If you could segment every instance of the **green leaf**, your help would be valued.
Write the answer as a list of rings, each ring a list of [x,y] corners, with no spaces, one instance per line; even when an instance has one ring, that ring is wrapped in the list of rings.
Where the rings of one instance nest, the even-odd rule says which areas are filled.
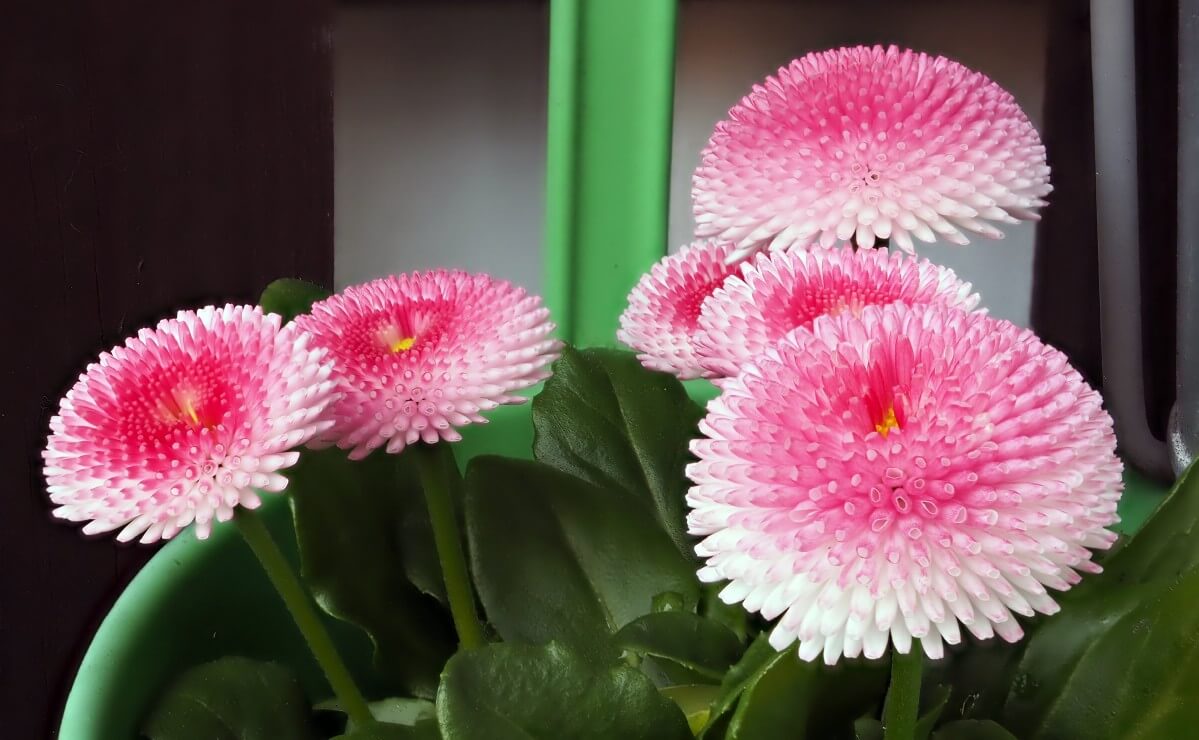
[[[392,697],[374,702],[368,704],[372,717],[378,722],[397,725],[414,726],[424,721],[435,721],[436,717],[435,705],[429,700],[404,697]],[[340,702],[336,699],[330,699],[314,706],[316,710],[337,712],[345,714]],[[352,720],[348,720],[347,731],[354,729]]]
[[[409,581],[424,593],[430,595],[448,607],[445,585],[428,511],[417,467],[411,457],[401,454],[396,461],[397,483],[399,493],[397,500],[399,523],[399,545],[403,570]],[[463,486],[451,444],[436,444],[426,450],[437,458],[437,462],[449,471],[444,480],[450,481],[452,499],[461,520],[463,501]]]
[[[370,709],[373,717],[379,722],[392,724],[413,726],[424,720],[435,720],[436,716],[435,705],[430,701],[412,698],[396,697],[370,703]]]
[[[701,738],[754,738],[747,732],[769,730],[777,734],[761,734],[764,740],[777,736],[797,740],[806,737],[817,739],[846,736],[851,730],[854,719],[877,710],[881,704],[888,678],[888,664],[884,661],[843,660],[835,666],[805,663],[799,660],[793,647],[778,653],[769,645],[766,635],[761,635],[752,644],[740,661],[728,672],[722,685],[723,693],[713,705],[708,725],[701,734]],[[784,692],[789,696],[783,703],[791,713],[807,717],[803,724],[791,724],[789,718],[776,716],[770,697]],[[771,730],[770,721],[778,722]]]
[[[952,687],[943,717],[948,720],[969,719],[999,719],[1008,690],[1028,640],[1009,643],[1000,639],[979,640],[967,635],[959,649],[949,652],[945,660],[926,663],[924,676],[927,682]]]
[[[670,591],[682,595],[686,609],[694,610],[699,592],[692,564],[680,554],[644,507],[540,463],[485,456],[473,459],[466,475],[466,517],[472,569],[489,620],[505,640],[542,644],[556,639],[582,654],[603,659],[615,658],[618,652],[611,638],[620,628],[652,610],[655,596]]]
[[[363,628],[374,642],[377,667],[417,696],[430,697],[435,693],[441,669],[457,644],[446,611],[410,583],[403,568],[404,550],[400,536],[402,496],[408,495],[397,485],[395,459],[380,452],[358,463],[349,461],[341,450],[306,451],[291,472],[288,489],[301,559],[302,575],[320,606],[333,616]]]
[[[720,687],[708,684],[693,684],[666,687],[659,690],[663,695],[675,702],[686,717],[690,729],[693,734],[698,734],[707,723],[713,702],[717,700],[721,691]]]
[[[819,667],[815,664],[800,660],[795,650],[788,649],[777,654],[745,689],[732,716],[726,736],[730,740],[800,740],[807,736],[815,684],[818,679]]]
[[[713,702],[709,723],[700,736],[704,738],[715,737],[723,737],[722,720],[727,720],[743,693],[780,653],[770,646],[764,634],[753,642],[743,656],[726,674],[721,684],[722,692],[717,700]]]
[[[915,725],[913,737],[916,740],[927,740],[941,715],[950,696],[950,686],[936,686],[921,703],[930,705],[920,717]],[[855,740],[883,740],[885,736],[884,724],[879,720],[873,717],[861,717],[853,722],[853,732]]]
[[[634,620],[619,630],[615,639],[620,648],[643,655],[649,655],[675,662],[704,677],[719,681],[740,656],[741,646],[735,635],[722,625],[689,612],[668,611],[644,615]]]
[[[655,595],[651,608],[653,613],[673,611],[680,611],[685,609],[685,600],[683,595],[672,591],[668,591]]]
[[[632,353],[608,349],[577,350],[567,347],[553,368],[555,372],[532,402],[532,413],[535,432],[534,455],[539,460],[607,490],[624,492],[652,507],[659,522],[683,555],[694,560],[694,542],[686,533],[685,493],[689,485],[684,473],[690,440],[697,436],[697,423],[704,412],[689,398],[680,381],[669,375],[645,370]]]
[[[602,667],[556,643],[534,646],[507,643],[490,645],[481,649],[457,654],[447,665],[437,700],[439,722],[444,740],[609,740],[689,740],[691,735],[684,715],[673,702],[659,694],[648,678],[628,666]]]
[[[989,720],[963,720],[946,724],[933,735],[933,740],[1017,740],[1017,737],[1006,730],[1001,725]],[[1090,738],[1088,727],[1084,736]],[[1077,733],[1072,733],[1070,737],[1079,737]]]
[[[919,718],[915,726],[914,736],[915,740],[927,740],[945,708],[952,689],[948,686],[937,686],[931,691],[931,696],[925,697],[922,703],[930,705]]]
[[[868,717],[864,717],[854,721],[854,736],[855,740],[884,740],[884,727],[881,721],[877,719]]]
[[[1140,530],[1132,537],[1122,540],[1114,551],[1103,560],[1104,572],[1100,577],[1087,579],[1077,588],[1067,593],[1061,601],[1068,601],[1092,590],[1105,590],[1103,583],[1109,580],[1125,585],[1181,575],[1199,564],[1199,548],[1194,545],[1199,526],[1199,474],[1194,464],[1183,475]]]
[[[378,476],[379,490],[386,490],[387,486],[395,486],[391,494],[395,509],[395,524],[398,528],[397,541],[402,569],[408,580],[422,592],[433,597],[448,607],[448,600],[438,554],[417,467],[408,455],[391,456],[394,478],[392,483],[384,483],[384,477],[388,474],[381,462],[371,461],[378,468],[370,473]],[[429,449],[437,458],[438,463],[448,468],[451,474],[446,477],[452,484],[451,496],[460,515],[463,495],[461,476],[458,471],[452,446],[448,444],[431,445]]]
[[[1100,633],[1090,638],[1079,655],[1057,651],[1074,647],[1056,624],[1047,624],[1037,635],[1038,641],[1061,637],[1064,641],[1055,647],[1043,642],[1031,646],[1025,666],[1035,666],[1032,660],[1046,661],[1056,656],[1072,662],[1072,669],[1062,686],[1038,685],[1035,676],[1021,673],[1021,678],[1032,683],[1013,695],[1013,702],[1034,702],[1044,707],[1027,736],[1032,739],[1065,737],[1073,728],[1088,727],[1088,739],[1122,739],[1187,737],[1199,720],[1199,703],[1194,692],[1199,680],[1199,601],[1199,568],[1194,569],[1168,587],[1152,591],[1142,586],[1112,597],[1115,602]],[[1008,724],[1023,734],[1022,725]],[[1013,710],[1013,719],[1024,719]]]
[[[1063,611],[1045,621],[1029,638],[1002,712],[1001,722],[1023,738],[1056,738],[1072,733],[1071,727],[1088,727],[1088,736],[1095,740],[1169,736],[1171,728],[1199,724],[1199,705],[1185,684],[1199,676],[1199,614],[1193,606],[1199,599],[1199,546],[1195,545],[1199,515],[1199,480],[1191,467],[1143,529],[1103,562],[1106,570],[1058,598]]]
[[[309,312],[313,303],[328,297],[331,293],[323,287],[299,279],[283,278],[270,283],[264,290],[258,302],[264,312],[280,314],[285,322],[289,322],[299,315]]]
[[[368,727],[353,729],[342,735],[338,736],[332,740],[440,740],[441,736],[437,724],[434,720],[424,720],[413,726],[393,724],[375,723]]]
[[[284,666],[237,657],[227,657],[189,669],[166,690],[144,725],[142,733],[151,740],[277,740],[282,737],[297,740],[315,740],[316,736],[311,725],[309,704],[297,679]]]
[[[703,584],[699,609],[700,614],[723,625],[735,634],[739,641],[744,644],[751,633],[748,613],[741,604],[726,604],[719,597],[719,593],[726,584],[722,582]]]
[[[671,660],[661,659],[651,655],[639,656],[635,653],[627,653],[625,659],[626,663],[640,669],[659,689],[678,685],[705,684],[715,685],[715,680],[708,675],[692,670]]]

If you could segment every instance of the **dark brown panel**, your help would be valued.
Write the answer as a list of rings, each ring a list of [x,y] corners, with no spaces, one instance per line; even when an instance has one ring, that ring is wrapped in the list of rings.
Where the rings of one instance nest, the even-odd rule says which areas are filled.
[[[1090,55],[1090,19],[1087,0],[1056,0],[1051,4],[1047,59],[1044,138],[1055,188],[1038,229],[1032,312],[1032,325],[1042,337],[1068,354],[1076,366],[1094,385],[1101,386],[1097,236],[1096,231],[1095,168]],[[1155,435],[1164,438],[1167,415],[1174,399],[1177,201],[1177,1],[1136,3],[1139,216],[1142,305],[1125,307],[1142,315],[1146,413]]]
[[[1094,138],[1092,115],[1092,92],[1090,54],[1090,19],[1087,0],[1062,0],[1051,3],[1049,18],[1043,136],[1055,189],[1038,225],[1031,312],[1032,326],[1043,339],[1065,352],[1080,372],[1094,385],[1101,386]]]
[[[292,275],[330,284],[332,277],[332,133],[329,0],[214,0],[178,3],[59,0],[7,4],[0,30],[0,252],[3,269],[3,381],[0,385],[0,674],[4,736],[16,740],[52,737],[67,686],[91,632],[121,587],[150,553],[143,548],[117,547],[108,537],[86,542],[73,527],[51,521],[39,466],[39,451],[56,401],[92,357],[139,327],[183,308],[211,302],[249,302],[275,276]]]
[[[1147,420],[1155,435],[1165,440],[1168,415],[1175,397],[1178,202],[1177,159],[1178,147],[1178,0],[1158,0],[1154,2],[1136,4],[1137,44],[1137,103],[1139,150],[1141,269],[1143,346]]]

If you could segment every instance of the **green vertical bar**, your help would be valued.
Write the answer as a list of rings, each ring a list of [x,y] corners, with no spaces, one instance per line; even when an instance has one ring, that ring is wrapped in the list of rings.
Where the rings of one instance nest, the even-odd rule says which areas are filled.
[[[666,253],[677,0],[551,0],[547,167],[546,298],[567,340],[581,345],[612,344],[627,294],[642,273]]]
[[[576,127],[578,60],[579,0],[553,0],[550,12],[549,63],[547,118],[546,229],[544,249],[545,271],[545,301],[552,311],[563,339],[573,342],[575,314],[572,301],[574,261],[572,255],[574,240],[576,149]]]

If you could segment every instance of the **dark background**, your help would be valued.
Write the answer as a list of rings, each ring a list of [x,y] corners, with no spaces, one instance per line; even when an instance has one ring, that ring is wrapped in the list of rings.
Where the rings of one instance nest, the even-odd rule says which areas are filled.
[[[0,736],[17,740],[54,737],[66,690],[91,635],[119,591],[154,549],[82,537],[75,528],[50,520],[38,455],[57,401],[90,359],[140,327],[187,307],[226,301],[251,302],[268,281],[287,274],[330,285],[333,271],[332,0],[217,0],[159,3],[118,0],[40,0],[7,3],[0,24],[0,252],[3,256],[3,380],[0,389],[0,637]],[[1044,135],[1057,188],[1039,231],[1032,322],[1045,339],[1067,351],[1092,383],[1100,380],[1099,336],[1088,14],[1086,0],[1052,0]],[[1173,395],[1177,2],[1138,2],[1143,246],[1147,411],[1159,436]]]
[[[0,736],[10,740],[52,738],[71,677],[93,631],[122,587],[154,549],[119,545],[110,537],[85,540],[74,527],[51,520],[38,457],[58,399],[92,358],[140,327],[187,307],[226,301],[253,302],[264,285],[281,274],[332,283],[333,174],[330,3],[325,0],[216,0],[189,2],[115,2],[111,0],[39,0],[5,4],[0,23],[0,239],[4,360],[0,373],[0,662]]]

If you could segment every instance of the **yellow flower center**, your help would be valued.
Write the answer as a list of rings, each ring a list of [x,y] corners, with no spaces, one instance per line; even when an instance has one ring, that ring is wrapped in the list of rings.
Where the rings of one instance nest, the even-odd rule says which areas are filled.
[[[182,404],[182,409],[195,426],[200,426],[200,420],[195,409],[193,401],[191,397],[187,397]]]
[[[376,335],[381,346],[386,348],[393,354],[407,351],[413,347],[417,338],[403,331],[397,326],[393,324],[387,324],[379,329]]]
[[[169,400],[159,403],[158,414],[162,421],[168,424],[174,424],[180,422],[189,422],[191,426],[198,428],[206,426],[199,416],[197,410],[198,394],[192,390],[184,388],[173,391]]]
[[[900,428],[895,411],[894,406],[889,406],[885,412],[882,420],[875,425],[876,431],[885,438],[888,436],[891,430]]]

